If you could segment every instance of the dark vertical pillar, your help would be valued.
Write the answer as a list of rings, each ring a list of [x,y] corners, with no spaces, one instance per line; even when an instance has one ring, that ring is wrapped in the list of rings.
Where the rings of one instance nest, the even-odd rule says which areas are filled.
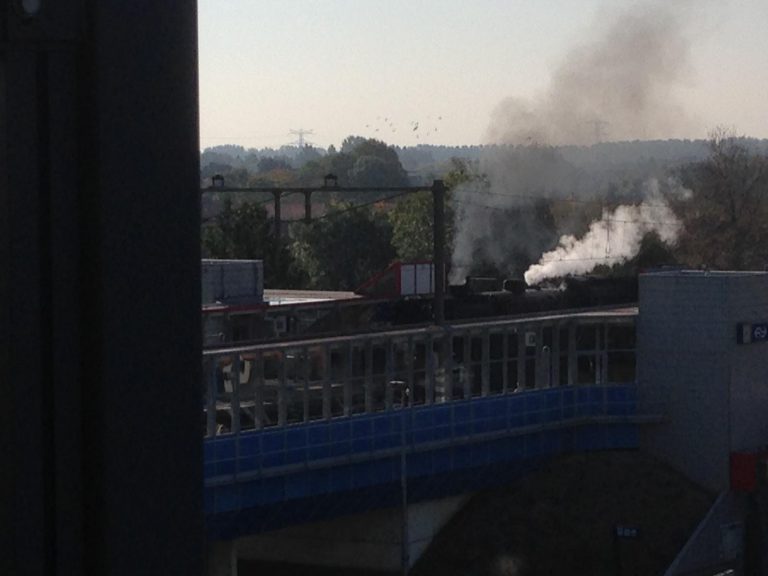
[[[312,210],[311,197],[312,191],[308,191],[304,193],[305,199],[305,221],[308,225],[312,219]]]
[[[445,187],[442,180],[435,180],[432,187],[433,201],[434,224],[433,239],[433,257],[435,272],[434,320],[437,325],[444,324],[445,259],[445,232],[444,211]]]
[[[5,2],[0,9],[0,377],[2,488],[0,574],[200,574],[203,566],[199,237],[196,4],[191,0],[173,3],[109,0],[42,0],[40,13],[25,18],[18,2]]]
[[[281,198],[282,194],[281,191],[273,191],[274,203],[274,232],[277,243],[279,245],[281,238],[282,227],[281,208]]]

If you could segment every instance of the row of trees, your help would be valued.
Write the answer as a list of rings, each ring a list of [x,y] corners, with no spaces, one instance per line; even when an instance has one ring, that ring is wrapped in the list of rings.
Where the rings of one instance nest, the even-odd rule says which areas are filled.
[[[203,229],[203,251],[206,256],[221,258],[264,258],[267,286],[352,290],[395,259],[412,260],[432,258],[432,197],[428,192],[407,195],[394,202],[384,202],[359,208],[350,203],[334,203],[324,215],[308,223],[292,222],[279,246],[275,240],[274,223],[262,204],[227,201]],[[768,157],[743,146],[743,141],[720,130],[710,138],[708,158],[676,167],[674,174],[692,194],[668,199],[683,226],[677,246],[665,246],[653,232],[644,238],[639,255],[631,261],[602,273],[625,273],[659,265],[704,266],[720,269],[764,269],[768,263]],[[503,244],[505,234],[537,238],[535,250],[506,249],[505,260],[489,260],[480,249],[470,255],[470,273],[505,275],[513,271],[522,272],[566,232],[580,234],[599,213],[593,205],[542,200],[532,203],[512,205],[495,210],[486,222],[491,236]],[[380,142],[349,138],[338,153],[328,154],[311,169],[319,174],[329,170],[338,173],[341,185],[394,186],[408,184],[394,150]],[[454,159],[444,177],[451,190],[465,189],[461,196],[447,194],[448,252],[452,252],[455,233],[452,225],[455,213],[467,199],[467,183],[482,189],[483,178],[474,164]],[[269,167],[273,170],[285,169],[282,165]]]

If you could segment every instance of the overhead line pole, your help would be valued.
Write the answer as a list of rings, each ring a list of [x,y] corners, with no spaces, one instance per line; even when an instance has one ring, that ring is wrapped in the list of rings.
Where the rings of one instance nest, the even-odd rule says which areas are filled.
[[[445,186],[443,180],[435,180],[432,185],[433,203],[433,247],[434,279],[434,323],[441,326],[444,322],[445,264],[445,225],[444,220]]]

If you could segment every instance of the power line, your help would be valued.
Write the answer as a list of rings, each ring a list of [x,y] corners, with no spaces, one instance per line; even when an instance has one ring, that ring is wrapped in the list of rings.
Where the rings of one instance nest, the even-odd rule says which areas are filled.
[[[319,220],[338,216],[348,212],[360,209],[401,197],[416,192],[413,190],[407,190],[385,197],[368,202],[351,206],[341,210],[330,212],[318,217],[312,218],[312,222]],[[289,224],[301,222],[305,222],[305,219],[291,219],[282,221]]]

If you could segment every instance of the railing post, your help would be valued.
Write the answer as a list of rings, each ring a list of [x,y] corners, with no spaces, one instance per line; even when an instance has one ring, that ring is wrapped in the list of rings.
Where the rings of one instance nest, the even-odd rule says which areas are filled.
[[[435,343],[433,334],[430,333],[425,339],[425,404],[430,405],[434,403],[436,379],[435,374],[437,368],[437,364],[435,361],[435,354],[434,349]]]
[[[443,350],[442,359],[443,357],[443,371],[444,375],[443,394],[443,401],[448,401],[452,399],[453,395],[453,336],[450,328],[446,328],[443,332],[442,342]]]
[[[365,412],[370,414],[373,410],[373,343],[372,338],[368,337],[365,342],[365,377],[364,375]]]
[[[282,361],[279,363],[278,376],[278,425],[283,426],[287,423],[287,406],[286,373],[286,355],[285,351],[281,351],[280,353]]]
[[[207,436],[215,436],[217,431],[216,418],[218,387],[218,358],[215,356],[209,358],[206,374],[207,376],[207,407],[206,428]]]
[[[463,389],[464,399],[470,399],[472,396],[472,392],[471,388],[472,384],[472,373],[471,346],[472,336],[471,332],[468,331],[463,333],[463,377]]]
[[[485,397],[490,395],[490,337],[489,330],[485,329],[482,334],[481,369],[481,396]]]
[[[522,392],[526,387],[526,374],[527,352],[527,348],[525,339],[526,327],[524,326],[520,326],[517,331],[518,345],[517,349],[518,353],[517,372],[517,390]]]
[[[386,355],[385,372],[386,376],[385,393],[385,409],[389,410],[393,408],[394,401],[393,394],[394,368],[394,344],[392,339],[390,336],[386,342],[385,347]]]
[[[258,430],[263,428],[265,421],[264,394],[264,361],[262,351],[257,351],[254,360],[255,381],[254,386],[254,400],[255,404],[254,417],[254,427]]]
[[[568,327],[568,385],[573,386],[577,384],[578,380],[577,347],[576,342],[576,333],[577,327],[575,323],[571,323]]]
[[[331,398],[332,394],[331,385],[332,355],[329,343],[324,343],[323,346],[324,366],[323,375],[323,392],[322,399],[323,419],[328,420],[331,418]]]
[[[343,412],[344,416],[350,416],[352,413],[352,388],[353,360],[354,362],[352,341],[346,341],[344,348],[345,364],[343,372]]]
[[[561,353],[560,348],[560,324],[556,322],[552,328],[552,344],[550,362],[550,369],[551,377],[550,386],[560,386],[560,357]]]
[[[302,375],[303,377],[303,421],[307,423],[310,419],[310,359],[309,348],[306,346],[301,349],[301,357],[303,365]]]
[[[236,435],[240,433],[240,402],[239,397],[240,379],[241,367],[240,354],[234,353],[232,360],[232,364],[230,374],[230,380],[232,388],[232,392],[230,400],[231,412],[231,432]]]

